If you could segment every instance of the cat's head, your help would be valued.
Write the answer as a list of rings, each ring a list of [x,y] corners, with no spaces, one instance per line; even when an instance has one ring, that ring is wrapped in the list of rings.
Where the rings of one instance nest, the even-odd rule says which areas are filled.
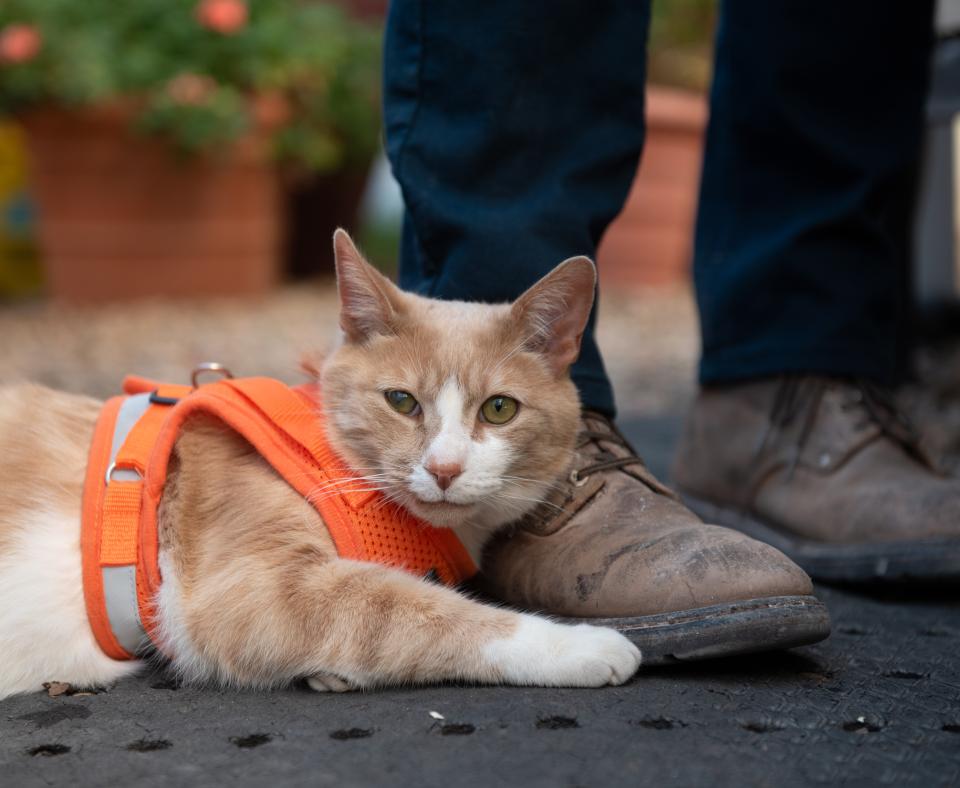
[[[341,312],[342,343],[327,358],[321,371],[323,400],[330,440],[360,477],[429,523],[451,527],[465,525],[493,529],[515,520],[534,508],[568,467],[579,426],[580,400],[569,375],[593,303],[595,267],[585,256],[563,262],[511,304],[486,304],[435,300],[403,292],[365,262],[345,231],[338,230],[334,239]]]

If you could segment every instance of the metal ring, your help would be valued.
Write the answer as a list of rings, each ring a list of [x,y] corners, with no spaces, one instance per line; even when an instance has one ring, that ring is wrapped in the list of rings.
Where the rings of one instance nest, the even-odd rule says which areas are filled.
[[[569,482],[578,487],[582,487],[587,481],[587,476],[581,477],[579,472],[577,469],[573,469],[569,475]]]
[[[136,468],[117,467],[115,461],[109,464],[105,474],[105,481],[108,485],[114,481],[136,481],[144,478]],[[117,478],[113,478],[116,472]]]
[[[198,378],[201,374],[209,372],[219,373],[224,378],[233,380],[234,376],[230,370],[222,364],[215,362],[204,362],[194,367],[191,376],[192,387],[195,391],[199,386]]]

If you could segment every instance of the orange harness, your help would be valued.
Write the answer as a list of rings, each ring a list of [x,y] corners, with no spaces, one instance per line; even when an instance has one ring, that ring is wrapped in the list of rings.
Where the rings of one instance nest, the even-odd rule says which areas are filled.
[[[332,450],[326,438],[316,385],[291,388],[276,380],[267,378],[225,379],[196,388],[162,384],[130,376],[124,382],[125,395],[107,400],[98,419],[91,447],[84,490],[81,538],[86,609],[95,637],[105,653],[116,660],[132,659],[150,640],[158,647],[153,604],[161,582],[158,560],[157,516],[172,449],[186,417],[200,412],[212,415],[245,438],[289,485],[311,502],[322,518],[342,558],[386,564],[453,585],[473,576],[477,568],[452,530],[430,526],[363,485]],[[326,494],[337,487],[340,495]]]

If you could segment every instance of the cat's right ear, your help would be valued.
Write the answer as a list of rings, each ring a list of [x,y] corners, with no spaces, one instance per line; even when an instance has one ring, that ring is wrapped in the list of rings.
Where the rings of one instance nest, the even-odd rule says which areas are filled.
[[[333,238],[337,283],[340,302],[340,325],[348,341],[363,342],[373,335],[394,333],[396,310],[391,298],[391,292],[394,288],[393,284],[369,264],[363,257],[346,231],[338,227]]]

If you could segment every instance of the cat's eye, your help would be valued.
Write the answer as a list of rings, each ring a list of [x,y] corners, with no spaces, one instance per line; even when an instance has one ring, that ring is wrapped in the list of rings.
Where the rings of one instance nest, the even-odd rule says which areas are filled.
[[[389,405],[396,411],[404,415],[416,415],[419,411],[419,402],[408,392],[400,390],[389,390],[385,392],[385,397]]]
[[[519,404],[515,399],[506,396],[498,395],[490,398],[483,403],[480,410],[480,414],[483,420],[494,425],[501,425],[506,423],[513,419],[518,410]]]

